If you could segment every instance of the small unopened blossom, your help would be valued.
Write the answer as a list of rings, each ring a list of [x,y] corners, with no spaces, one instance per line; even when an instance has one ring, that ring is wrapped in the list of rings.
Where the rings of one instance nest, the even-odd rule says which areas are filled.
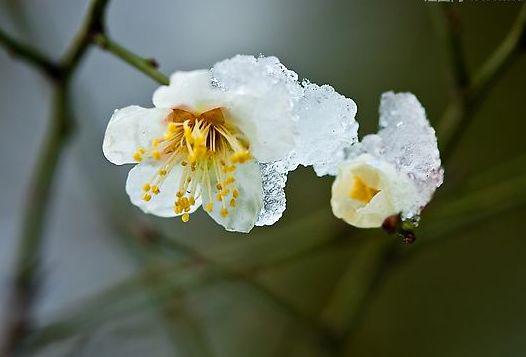
[[[398,93],[389,92],[382,95],[380,110],[380,128],[379,133],[365,136],[360,143],[350,148],[347,159],[341,163],[332,188],[331,206],[334,214],[348,223],[357,227],[365,228],[380,227],[387,217],[397,214],[401,214],[402,219],[417,218],[421,210],[431,199],[437,187],[441,185],[444,178],[434,129],[429,124],[424,109],[415,96],[409,93]]]
[[[126,190],[132,202],[145,212],[164,217],[180,216],[183,222],[189,221],[191,213],[201,206],[215,221],[231,231],[249,232],[254,225],[272,224],[280,217],[284,209],[284,175],[298,164],[315,164],[315,160],[294,159],[295,165],[288,163],[291,157],[303,158],[300,144],[306,136],[299,129],[300,123],[309,123],[313,118],[303,114],[305,87],[299,84],[295,73],[287,69],[274,57],[237,56],[218,63],[210,70],[201,70],[174,73],[170,78],[170,84],[159,88],[153,95],[154,108],[131,106],[115,111],[107,127],[103,148],[106,158],[114,164],[136,164],[127,177]],[[342,117],[352,126],[355,116]],[[353,142],[352,136],[346,141]]]

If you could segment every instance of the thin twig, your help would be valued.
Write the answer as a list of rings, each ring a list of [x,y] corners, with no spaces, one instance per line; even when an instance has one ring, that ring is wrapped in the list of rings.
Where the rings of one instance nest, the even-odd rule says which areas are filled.
[[[438,131],[440,135],[439,141],[442,147],[442,158],[446,163],[449,159],[472,121],[475,114],[491,87],[502,75],[518,57],[518,56],[525,46],[526,30],[526,4],[524,4],[521,9],[512,28],[501,44],[475,74],[472,81],[466,89],[460,93],[462,96],[458,102],[452,102],[448,107],[444,116],[440,122],[440,127]]]
[[[118,57],[133,67],[134,67],[159,83],[165,85],[169,85],[169,78],[156,69],[157,64],[154,60],[141,57],[133,53],[110,39],[107,35],[100,33],[94,37],[94,42],[102,49],[109,52]]]
[[[23,218],[13,285],[10,298],[10,313],[6,321],[6,339],[2,347],[0,355],[9,356],[13,354],[17,348],[19,342],[30,331],[32,324],[32,303],[37,291],[36,277],[40,264],[40,254],[42,242],[41,238],[47,211],[49,207],[49,199],[58,162],[69,134],[67,98],[67,89],[65,84],[56,86],[54,97],[51,123],[40,156],[37,161],[37,165],[30,190]]]
[[[50,201],[50,195],[57,166],[72,127],[68,104],[69,87],[70,79],[85,53],[93,33],[101,31],[103,27],[104,10],[109,0],[92,0],[82,28],[64,58],[59,65],[55,65],[30,47],[17,43],[4,33],[0,31],[0,43],[24,60],[42,70],[54,79],[55,92],[51,122],[37,165],[23,218],[13,285],[10,294],[11,302],[10,315],[6,321],[6,333],[0,355],[5,356],[10,356],[14,354],[23,340],[32,328],[33,303],[38,291],[37,276],[40,266],[42,239],[44,224]]]
[[[26,62],[39,70],[51,79],[57,78],[60,72],[59,66],[46,56],[36,49],[16,40],[6,32],[0,28],[0,44],[12,55]]]
[[[80,63],[86,52],[90,44],[93,42],[94,36],[105,31],[105,15],[106,9],[109,3],[109,0],[92,0],[89,6],[86,16],[80,29],[72,43],[61,61],[63,68],[67,75],[71,75]]]

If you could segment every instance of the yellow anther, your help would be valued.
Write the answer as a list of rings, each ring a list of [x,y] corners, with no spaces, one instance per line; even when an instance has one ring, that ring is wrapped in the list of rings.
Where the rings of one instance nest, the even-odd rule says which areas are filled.
[[[231,207],[235,207],[236,205],[236,200],[237,199],[233,198],[229,201],[231,202],[229,203]]]
[[[227,196],[230,192],[230,190],[226,189],[225,189],[221,191],[221,195],[223,196]]]
[[[151,189],[152,193],[157,195],[158,193],[159,195],[160,190],[158,186],[157,185],[153,185],[152,187],[151,185]]]
[[[235,163],[244,163],[250,159],[251,157],[250,152],[247,150],[242,150],[244,151],[239,151],[234,153],[231,157],[231,161]]]
[[[183,167],[187,165],[187,162],[186,161],[182,161],[181,163],[181,167],[182,165]]]
[[[189,199],[189,203],[191,206],[195,204],[195,199],[194,197],[190,197]]]
[[[224,171],[228,173],[234,172],[236,170],[236,166],[235,165],[232,165],[224,167]]]
[[[220,193],[217,193],[216,196],[216,200],[218,201],[222,201],[223,198]]]
[[[189,213],[185,213],[181,216],[181,220],[185,223],[189,221],[190,217]]]
[[[167,174],[167,170],[165,169],[160,169],[158,172],[159,175],[161,176],[165,176]]]
[[[180,198],[181,197],[183,196],[183,192],[179,191],[176,193],[176,196]]]
[[[184,212],[189,212],[190,211],[190,207],[186,207],[182,210],[184,210]]]
[[[150,184],[149,183],[145,183],[142,188],[143,188],[143,191],[148,192],[151,188]]]
[[[156,138],[152,140],[151,145],[154,148],[158,147],[158,146],[160,143],[160,139]]]
[[[151,155],[152,155],[152,158],[156,160],[160,160],[161,159],[161,155],[159,151],[155,150],[156,151],[153,151]]]
[[[142,161],[142,157],[143,158],[141,153],[138,151],[136,151],[133,155],[133,159],[136,161],[140,161],[138,162]]]
[[[235,182],[235,178],[233,176],[229,176],[225,179],[224,183],[225,185],[229,185]]]
[[[228,216],[228,210],[226,208],[222,208],[220,211],[220,215],[224,218]]]
[[[180,206],[176,205],[175,204],[174,209],[173,207],[175,213],[178,214],[182,213],[182,208]]]
[[[211,212],[213,211],[213,203],[210,202],[205,205],[205,210],[210,213]]]
[[[234,198],[238,198],[239,194],[239,191],[236,189],[234,189],[232,195]]]
[[[216,186],[217,190],[222,190],[222,186],[219,182]]]
[[[143,200],[146,201],[150,201],[151,199],[151,195],[149,193],[145,193],[143,196]]]

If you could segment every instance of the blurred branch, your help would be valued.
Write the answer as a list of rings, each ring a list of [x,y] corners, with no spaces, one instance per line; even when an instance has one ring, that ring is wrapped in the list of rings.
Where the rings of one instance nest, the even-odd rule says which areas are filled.
[[[332,331],[325,326],[322,322],[298,309],[293,305],[278,296],[267,287],[256,279],[250,276],[249,272],[240,271],[222,264],[206,256],[192,247],[180,242],[164,236],[161,232],[157,231],[151,227],[143,227],[139,229],[146,237],[140,238],[160,247],[170,249],[183,254],[193,261],[200,262],[209,268],[215,275],[224,280],[236,281],[240,281],[251,287],[253,291],[259,294],[276,307],[301,324],[314,332],[320,337],[323,342],[330,342],[335,340]]]
[[[80,63],[93,39],[96,34],[104,32],[105,28],[105,12],[110,0],[92,0],[90,3],[82,25],[75,38],[61,61],[64,73],[67,75],[71,75]]]
[[[4,30],[0,28],[0,45],[5,48],[8,53],[26,62],[40,71],[50,78],[53,79],[57,78],[60,71],[59,66],[40,52],[34,48],[16,40],[9,35]]]
[[[13,284],[10,298],[9,315],[6,321],[6,327],[5,340],[0,355],[9,356],[13,354],[18,344],[25,336],[31,328],[32,303],[37,291],[36,277],[40,264],[40,254],[42,242],[41,238],[46,214],[49,208],[49,199],[58,162],[69,134],[69,116],[67,100],[67,85],[62,83],[55,88],[50,126],[38,159],[37,164],[28,197],[23,217]]]
[[[111,53],[137,69],[161,84],[165,85],[169,85],[169,79],[163,74],[156,69],[158,65],[155,60],[143,58],[133,53],[110,39],[107,35],[100,33],[94,37],[94,42],[102,49]]]
[[[445,30],[446,42],[448,46],[449,54],[451,61],[451,65],[453,73],[453,79],[455,83],[455,94],[458,94],[464,90],[469,84],[470,80],[464,55],[464,52],[462,44],[462,28],[460,18],[458,12],[458,8],[455,6],[448,6],[451,4],[443,4],[441,8],[446,25]]]
[[[13,285],[10,292],[10,307],[5,329],[5,340],[0,351],[0,355],[5,356],[13,355],[32,327],[33,302],[38,291],[37,276],[40,266],[42,239],[44,223],[49,206],[51,190],[59,160],[71,131],[72,123],[68,101],[70,79],[87,48],[92,32],[101,30],[103,15],[107,0],[92,0],[83,26],[71,48],[59,65],[55,65],[30,47],[17,43],[4,33],[0,31],[0,40],[7,48],[30,64],[42,70],[54,80],[55,92],[53,102],[52,116],[46,137],[38,161],[23,217]]]
[[[439,134],[442,147],[442,159],[447,162],[466,131],[481,103],[486,96],[490,88],[503,74],[526,46],[526,4],[524,4],[521,9],[512,28],[500,45],[476,73],[470,83],[464,87],[460,87],[460,97],[458,101],[453,101],[448,107],[443,117],[440,122]],[[451,35],[450,40],[456,42],[450,46],[455,49],[453,52],[453,66],[463,66],[455,70],[456,75],[461,77],[455,81],[460,85],[466,81],[464,65],[460,64],[458,58],[460,49],[456,39],[457,35]],[[450,32],[455,33],[456,29]]]
[[[53,322],[34,331],[30,334],[23,345],[23,353],[31,354],[40,348],[61,340],[72,337],[77,334],[88,334],[105,322],[120,318],[151,307],[156,309],[165,305],[168,300],[178,296],[183,289],[187,291],[207,281],[209,277],[206,272],[190,268],[184,264],[177,263],[160,266],[150,264],[144,267],[141,272],[134,276],[81,303],[81,309],[66,312],[60,320]],[[154,292],[145,293],[144,288],[153,281],[161,281],[165,282]]]
[[[393,273],[394,269],[399,267],[424,250],[434,245],[435,242],[444,241],[444,237],[454,237],[453,233],[468,228],[485,221],[490,217],[507,212],[522,206],[526,205],[526,175],[522,175],[483,189],[472,192],[456,199],[445,200],[445,202],[428,213],[427,220],[436,223],[431,227],[422,229],[419,235],[426,237],[418,245],[407,247],[402,247],[392,241],[384,241],[370,259],[380,263],[370,268],[364,283],[359,284],[361,290],[357,291],[353,284],[353,295],[358,296],[358,302],[354,304],[355,308],[350,311],[349,319],[341,334],[340,341],[340,352],[344,351],[345,345],[360,325],[377,293]],[[338,300],[350,293],[338,291],[334,298]],[[341,289],[348,289],[349,285],[343,285]],[[334,303],[329,301],[329,306]]]

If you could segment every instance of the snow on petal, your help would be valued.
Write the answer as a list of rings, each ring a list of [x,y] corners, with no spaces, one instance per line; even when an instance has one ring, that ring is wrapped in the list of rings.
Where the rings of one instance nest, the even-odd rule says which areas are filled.
[[[276,161],[278,162],[260,164],[263,186],[263,206],[257,217],[256,226],[272,225],[280,219],[286,208],[285,186],[287,180],[288,168],[285,162],[281,161]]]
[[[425,205],[430,201],[435,191],[443,183],[443,174],[435,131],[430,125],[426,117],[425,110],[414,95],[410,93],[399,93],[387,92],[382,95],[380,110],[380,128],[378,133],[365,136],[361,142],[350,149],[348,159],[342,166],[333,187],[333,210],[337,216],[342,217],[341,209],[335,208],[340,200],[335,195],[344,193],[344,187],[353,186],[355,181],[341,177],[355,165],[359,164],[377,168],[382,167],[381,172],[386,173],[384,182],[392,182],[389,186],[391,192],[388,196],[394,210],[391,214],[401,213],[403,219],[411,218],[417,216]],[[387,218],[387,212],[384,205],[378,207],[378,219],[375,223],[380,226],[380,218]],[[376,190],[379,188],[371,187]]]
[[[170,111],[166,109],[150,108],[143,108],[139,106],[129,106],[121,109],[115,110],[108,124],[103,141],[103,153],[110,162],[119,165],[141,161],[134,156],[138,149],[144,147],[148,146],[153,138],[162,134],[165,125],[163,121]]]
[[[355,119],[357,107],[354,101],[339,94],[329,85],[320,86],[304,81],[304,94],[297,105],[297,111],[299,118],[297,145],[289,161],[292,169],[299,164],[306,166],[312,165],[318,176],[330,174],[335,176],[339,164],[350,147],[358,141],[358,124]]]
[[[183,171],[183,167],[175,167],[167,173],[161,184],[155,186],[151,184],[152,180],[162,168],[162,164],[158,162],[145,162],[137,165],[130,170],[126,183],[126,191],[129,196],[132,203],[140,208],[143,212],[153,214],[162,217],[172,217],[182,215],[183,212],[176,214],[174,210],[174,203],[176,199],[176,192],[178,191]],[[194,205],[190,205],[190,211],[185,213],[193,213],[201,204],[201,200],[198,193]]]
[[[239,55],[215,64],[211,71],[215,83],[228,94],[228,103],[227,108],[232,117],[233,122],[239,127],[250,141],[251,150],[255,158],[260,162],[271,162],[285,158],[294,146],[297,117],[294,111],[294,104],[303,91],[297,81],[297,74],[285,68],[276,57],[257,57]]]

